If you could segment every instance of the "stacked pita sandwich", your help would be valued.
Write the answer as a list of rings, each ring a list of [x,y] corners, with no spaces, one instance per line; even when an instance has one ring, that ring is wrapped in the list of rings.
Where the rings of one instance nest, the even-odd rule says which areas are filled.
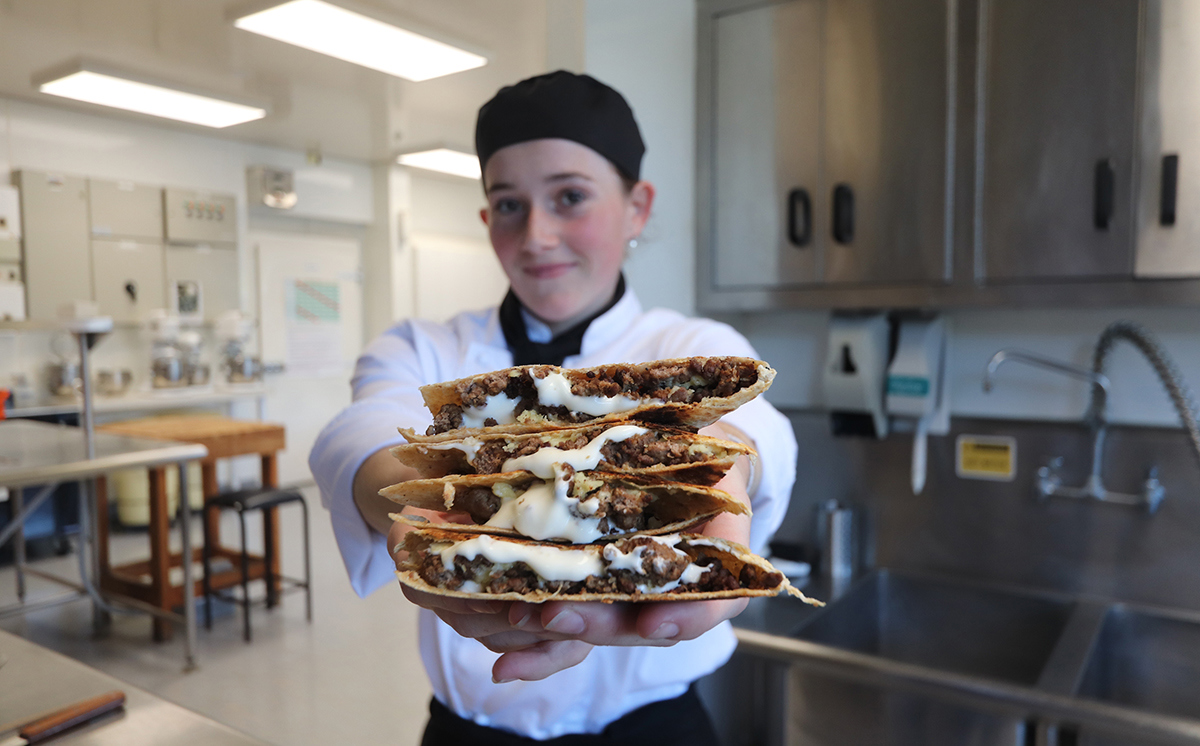
[[[641,364],[616,364],[587,369],[564,369],[548,365],[521,366],[421,388],[435,422],[424,435],[401,429],[408,443],[392,450],[400,461],[418,470],[422,478],[387,487],[380,493],[402,505],[452,514],[459,522],[435,524],[398,513],[392,518],[414,525],[401,546],[408,553],[397,573],[401,583],[429,593],[466,598],[536,602],[554,599],[614,601],[691,600],[789,593],[813,604],[766,561],[734,542],[688,533],[720,513],[749,514],[749,507],[714,487],[739,456],[755,454],[745,445],[700,435],[697,431],[767,390],[775,372],[763,362],[747,358],[716,357],[663,360]]]

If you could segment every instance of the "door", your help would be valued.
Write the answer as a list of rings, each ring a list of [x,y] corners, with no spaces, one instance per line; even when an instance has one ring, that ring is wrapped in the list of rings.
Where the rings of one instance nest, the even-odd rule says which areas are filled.
[[[717,289],[777,287],[815,282],[822,238],[813,225],[823,206],[819,202],[821,25],[821,0],[792,0],[788,2],[717,13],[713,23],[713,68],[712,269]]]
[[[949,200],[949,126],[953,80],[948,62],[953,45],[947,10],[952,0],[827,0],[825,23],[824,119],[825,195],[830,201],[824,280],[828,283],[892,283],[949,281],[952,206]]]
[[[267,380],[269,392],[264,401],[264,419],[285,424],[287,431],[287,448],[278,455],[280,482],[286,484],[311,479],[306,460],[318,433],[350,400],[349,382],[355,360],[363,348],[363,325],[361,247],[356,240],[321,236],[260,233],[250,234],[248,243],[257,252],[258,268],[260,353],[265,363],[284,363],[284,372]]]
[[[88,192],[86,179],[55,173],[20,171],[16,177],[21,196],[24,254],[24,275],[29,318],[36,320],[56,320],[59,304],[77,300],[93,301],[91,254],[89,249]]]
[[[1074,277],[1130,277],[1133,269],[1133,173],[1140,10],[1138,0],[984,0],[980,56],[985,75],[982,180],[981,247],[987,279],[997,281]]]
[[[1140,192],[1135,274],[1140,278],[1200,277],[1200,98],[1195,95],[1195,78],[1200,62],[1200,5],[1190,0],[1163,0],[1146,5],[1141,131]]]

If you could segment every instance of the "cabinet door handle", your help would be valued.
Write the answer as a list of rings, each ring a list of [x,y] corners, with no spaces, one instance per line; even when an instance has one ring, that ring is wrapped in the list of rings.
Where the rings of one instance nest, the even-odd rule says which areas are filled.
[[[788,194],[787,217],[788,240],[796,247],[805,247],[810,243],[812,223],[811,218],[811,201],[807,190],[800,188],[794,188]]]
[[[1094,203],[1094,226],[1100,230],[1108,230],[1114,213],[1115,205],[1115,174],[1112,159],[1105,158],[1098,161],[1095,168]]]
[[[832,234],[835,241],[840,244],[848,244],[853,242],[855,217],[854,210],[854,194],[852,188],[846,184],[837,184],[833,191],[833,201]]]
[[[1160,210],[1160,225],[1169,227],[1175,225],[1178,182],[1178,172],[1179,156],[1175,154],[1163,155],[1162,163]]]

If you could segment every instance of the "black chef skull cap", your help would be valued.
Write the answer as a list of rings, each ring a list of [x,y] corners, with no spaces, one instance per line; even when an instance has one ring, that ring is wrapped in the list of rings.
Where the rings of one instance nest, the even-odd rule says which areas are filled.
[[[479,110],[475,134],[476,148],[482,170],[491,156],[503,147],[533,140],[549,138],[567,139],[585,145],[606,158],[626,177],[637,181],[645,146],[632,111],[625,99],[614,89],[590,76],[560,70],[527,79],[503,88]]]

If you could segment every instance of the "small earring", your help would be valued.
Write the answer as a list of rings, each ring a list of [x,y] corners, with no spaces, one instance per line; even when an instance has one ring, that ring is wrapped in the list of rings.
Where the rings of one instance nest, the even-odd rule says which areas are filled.
[[[638,241],[637,238],[631,238],[628,242],[628,248],[631,250],[636,249],[638,245]]]

